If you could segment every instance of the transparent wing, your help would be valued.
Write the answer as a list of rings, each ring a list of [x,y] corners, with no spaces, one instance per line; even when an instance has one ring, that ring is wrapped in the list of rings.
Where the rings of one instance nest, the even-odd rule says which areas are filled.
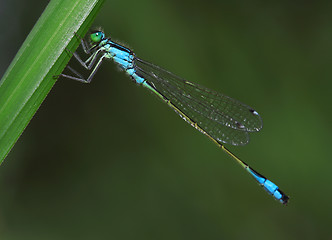
[[[135,57],[136,73],[142,77],[164,96],[169,100],[181,111],[180,115],[185,115],[198,125],[212,137],[220,142],[236,145],[243,145],[249,142],[248,132],[252,132],[259,131],[262,127],[262,120],[258,113],[250,107],[240,102],[229,97],[183,79],[157,66]]]

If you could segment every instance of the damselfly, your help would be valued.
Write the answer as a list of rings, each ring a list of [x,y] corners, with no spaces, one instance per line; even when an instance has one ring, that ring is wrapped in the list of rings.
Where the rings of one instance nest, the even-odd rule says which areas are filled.
[[[257,172],[227,149],[223,144],[242,145],[249,143],[249,133],[259,131],[262,127],[262,120],[258,113],[252,108],[240,102],[229,97],[183,79],[155,65],[138,58],[130,49],[119,44],[106,37],[103,31],[93,31],[90,35],[90,45],[83,39],[81,39],[81,44],[85,53],[90,55],[86,61],[83,61],[77,53],[72,53],[81,65],[90,70],[90,74],[87,79],[68,65],[68,69],[76,76],[61,74],[59,76],[79,81],[85,83],[90,83],[104,59],[112,59],[138,84],[150,90],[166,103],[170,107],[183,119],[192,126],[209,138],[237,162],[270,194],[277,200],[286,205],[290,198],[285,194],[272,182]]]

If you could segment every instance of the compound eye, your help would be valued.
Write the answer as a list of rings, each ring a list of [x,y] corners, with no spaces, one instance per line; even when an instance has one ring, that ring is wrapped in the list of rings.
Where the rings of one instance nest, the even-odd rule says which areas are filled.
[[[90,38],[92,42],[97,43],[104,39],[105,36],[103,32],[101,31],[94,31],[96,32],[92,32],[90,35]]]

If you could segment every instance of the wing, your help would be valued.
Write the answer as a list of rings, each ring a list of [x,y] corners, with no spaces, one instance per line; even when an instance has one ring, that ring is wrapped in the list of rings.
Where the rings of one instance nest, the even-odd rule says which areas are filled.
[[[248,132],[252,132],[259,131],[262,127],[262,120],[258,113],[250,107],[234,99],[183,79],[157,66],[135,57],[136,73],[143,78],[161,94],[171,102],[177,109],[173,109],[180,115],[189,118],[191,122],[197,123],[198,126],[209,135],[220,142],[235,145],[243,145],[249,143],[249,137]]]

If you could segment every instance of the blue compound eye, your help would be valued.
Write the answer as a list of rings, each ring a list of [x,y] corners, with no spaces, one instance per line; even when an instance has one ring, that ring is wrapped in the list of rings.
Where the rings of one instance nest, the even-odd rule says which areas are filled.
[[[94,31],[96,32],[92,32],[90,35],[90,38],[92,42],[97,43],[104,39],[105,35],[102,31]]]

